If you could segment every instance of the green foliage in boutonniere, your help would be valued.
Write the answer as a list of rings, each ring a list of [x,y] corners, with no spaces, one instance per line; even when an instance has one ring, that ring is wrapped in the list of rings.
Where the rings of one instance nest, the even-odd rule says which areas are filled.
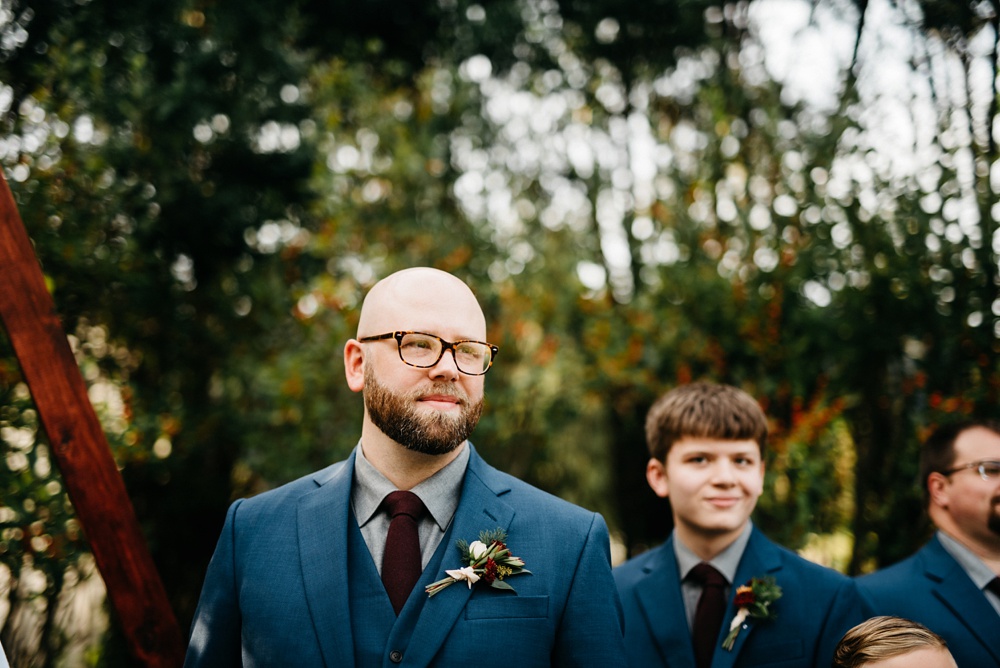
[[[469,543],[463,539],[455,543],[462,555],[461,560],[465,567],[458,569],[445,571],[448,577],[428,585],[425,589],[429,596],[433,596],[457,581],[467,581],[469,588],[481,581],[493,588],[514,591],[505,580],[511,576],[531,573],[526,568],[523,560],[511,554],[506,544],[506,532],[498,527],[495,531],[484,531],[480,533],[479,540]]]
[[[731,623],[729,631],[722,644],[723,648],[728,651],[732,650],[738,634],[747,618],[757,621],[765,621],[774,620],[777,616],[776,612],[770,606],[781,597],[782,591],[772,576],[771,577],[753,578],[746,584],[737,588],[734,604],[738,610]]]

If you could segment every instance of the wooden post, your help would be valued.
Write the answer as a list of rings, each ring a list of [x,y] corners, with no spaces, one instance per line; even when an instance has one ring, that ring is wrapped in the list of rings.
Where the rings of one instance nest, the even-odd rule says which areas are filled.
[[[74,509],[83,527],[121,628],[134,656],[150,668],[177,668],[183,663],[184,640],[145,542],[124,484],[87,393],[87,389],[72,352],[7,182],[0,172],[0,314],[32,396]]]

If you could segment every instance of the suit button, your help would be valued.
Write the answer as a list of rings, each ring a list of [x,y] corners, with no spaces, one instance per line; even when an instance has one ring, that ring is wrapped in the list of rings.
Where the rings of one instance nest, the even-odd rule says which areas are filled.
[[[390,660],[394,663],[401,663],[403,659],[403,653],[398,650],[392,650],[389,655]]]

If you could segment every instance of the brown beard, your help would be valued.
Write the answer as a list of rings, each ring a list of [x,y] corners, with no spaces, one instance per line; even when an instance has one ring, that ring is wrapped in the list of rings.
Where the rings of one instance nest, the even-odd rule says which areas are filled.
[[[470,405],[466,396],[450,383],[434,383],[431,387],[405,394],[396,394],[377,381],[371,366],[366,365],[364,372],[364,402],[372,423],[393,440],[410,450],[431,455],[442,455],[453,451],[469,437],[480,419],[483,407],[483,399]],[[460,412],[458,416],[441,413],[424,415],[418,412],[413,403],[421,397],[431,394],[437,394],[455,397],[459,400]]]

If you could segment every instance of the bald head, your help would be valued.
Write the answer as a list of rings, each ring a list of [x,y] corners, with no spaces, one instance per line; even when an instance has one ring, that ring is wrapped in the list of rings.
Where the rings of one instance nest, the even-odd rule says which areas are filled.
[[[436,334],[440,331],[446,331],[457,338],[484,340],[486,331],[485,317],[477,300],[470,288],[462,281],[449,273],[432,268],[414,267],[395,272],[375,284],[366,296],[361,309],[357,334],[359,338],[400,330],[413,330]],[[459,334],[454,333],[455,328],[462,330]]]
[[[449,343],[450,353],[440,347],[438,361],[431,365],[409,363],[403,360],[403,338],[392,339],[395,332],[421,332],[446,342],[484,342],[486,333],[485,317],[479,304],[469,287],[459,279],[443,271],[421,267],[399,271],[378,282],[369,292],[362,305],[356,338],[345,343],[344,358],[346,379],[351,390],[364,394],[365,412],[362,430],[365,457],[401,489],[406,489],[431,475],[454,458],[477,424],[483,405],[484,379],[482,374],[463,372],[459,367],[460,349]],[[413,354],[415,343],[406,348]]]

